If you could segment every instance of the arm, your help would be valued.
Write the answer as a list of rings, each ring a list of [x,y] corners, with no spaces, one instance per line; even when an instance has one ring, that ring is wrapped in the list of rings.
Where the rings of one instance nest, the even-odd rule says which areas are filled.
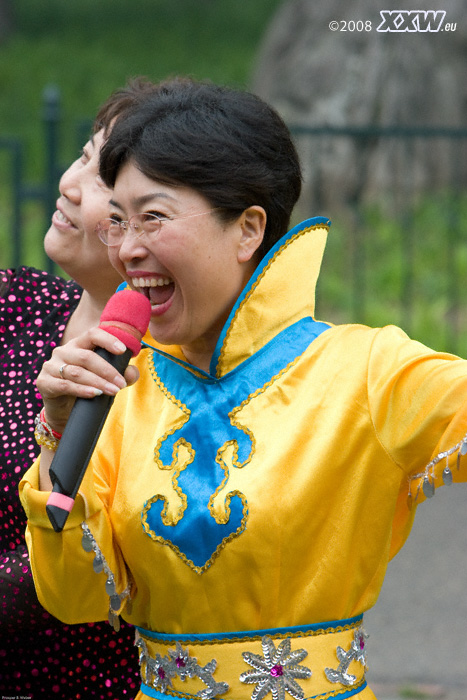
[[[126,568],[118,547],[115,542],[107,508],[109,501],[109,486],[106,481],[104,468],[100,473],[90,464],[63,533],[54,533],[44,508],[51,488],[49,469],[55,452],[43,446],[40,458],[25,476],[20,485],[20,495],[28,518],[27,541],[39,600],[52,614],[66,622],[83,622],[107,618],[109,598],[105,588],[106,579],[104,575],[97,577],[93,570],[94,553],[82,549],[83,532],[81,524],[85,521],[97,541],[110,568],[114,574],[117,592],[121,593],[128,585]],[[97,345],[119,355],[125,347],[111,335],[99,329],[93,329],[82,336],[55,350],[49,362],[45,363],[37,381],[44,403],[46,420],[58,434],[64,430],[76,397],[90,398],[100,393],[115,395],[121,387],[133,383],[139,375],[135,367],[128,367],[124,377],[117,375],[115,369],[92,351]],[[59,369],[66,365],[61,377]]]
[[[410,478],[424,471],[425,467],[439,455],[452,449],[462,441],[467,433],[467,361],[445,353],[438,353],[415,341],[410,340],[399,329],[388,327],[375,334],[368,370],[368,398],[373,423],[378,439],[402,471]],[[466,464],[462,461],[457,472],[457,455],[452,451],[450,461],[455,468],[456,480],[464,480]],[[440,476],[445,465],[440,463],[435,473]]]
[[[400,471],[400,490],[393,521],[391,557],[401,548],[410,531],[417,506],[445,483],[467,481],[467,457],[465,453],[467,430],[467,361],[448,354],[437,353],[419,343],[410,340],[398,329],[390,327],[377,332],[368,369],[368,394],[371,417],[377,438]],[[442,473],[448,469],[448,478]]]
[[[36,383],[43,399],[45,411],[45,419],[52,429],[58,433],[63,433],[76,397],[91,398],[103,393],[114,397],[120,389],[135,382],[139,375],[133,366],[128,366],[124,376],[118,374],[114,368],[92,350],[96,347],[101,347],[115,354],[122,354],[127,348],[112,335],[98,328],[94,328],[63,346],[55,349],[50,360],[44,364]],[[50,491],[52,486],[49,476],[49,469],[55,452],[43,446],[41,450],[41,459],[39,489]]]

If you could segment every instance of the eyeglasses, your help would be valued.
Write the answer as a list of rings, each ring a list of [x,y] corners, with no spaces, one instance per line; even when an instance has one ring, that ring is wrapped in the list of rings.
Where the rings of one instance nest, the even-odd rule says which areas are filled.
[[[114,218],[107,218],[99,221],[96,227],[96,231],[99,238],[105,245],[111,247],[120,245],[129,229],[136,238],[145,235],[150,238],[154,238],[159,232],[163,223],[175,220],[193,218],[211,213],[217,209],[212,209],[207,211],[199,213],[180,216],[163,216],[149,213],[137,214],[125,221]]]

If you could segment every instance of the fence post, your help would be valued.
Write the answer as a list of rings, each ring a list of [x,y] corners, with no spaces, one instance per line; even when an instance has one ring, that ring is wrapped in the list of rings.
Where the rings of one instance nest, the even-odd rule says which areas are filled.
[[[45,130],[45,178],[44,205],[46,224],[46,230],[49,228],[52,215],[55,211],[59,178],[58,157],[58,127],[61,117],[61,100],[59,88],[54,85],[47,85],[43,92],[43,118]],[[53,274],[55,267],[53,262],[50,258],[46,257],[47,270]]]

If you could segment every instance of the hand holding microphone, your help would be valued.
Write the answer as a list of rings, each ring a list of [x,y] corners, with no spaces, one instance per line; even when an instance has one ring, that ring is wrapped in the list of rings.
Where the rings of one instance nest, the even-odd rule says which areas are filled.
[[[61,439],[50,468],[50,477],[54,488],[47,503],[47,512],[52,525],[58,533],[62,530],[70,511],[108,413],[115,397],[105,393],[96,396],[91,387],[85,387],[90,398],[79,396],[74,403]],[[141,340],[149,324],[151,309],[149,301],[145,296],[137,292],[127,290],[115,294],[108,302],[101,316],[99,328],[111,334],[125,345],[127,349],[123,354],[117,355],[104,348],[98,348],[94,350],[95,355],[109,363],[119,374],[123,374],[131,357],[137,355],[141,347]],[[61,396],[53,396],[53,402],[60,404]],[[64,396],[63,400],[68,402],[69,398]]]

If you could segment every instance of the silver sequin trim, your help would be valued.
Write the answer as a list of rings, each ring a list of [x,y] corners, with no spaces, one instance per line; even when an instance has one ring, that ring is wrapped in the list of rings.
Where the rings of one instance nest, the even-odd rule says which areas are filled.
[[[289,693],[296,700],[303,700],[304,692],[295,679],[305,679],[311,677],[312,671],[306,667],[297,664],[309,654],[306,650],[302,649],[292,651],[290,639],[283,640],[276,648],[271,638],[266,636],[262,638],[263,657],[257,654],[249,652],[243,652],[243,658],[254,670],[242,673],[239,680],[244,683],[257,683],[251,696],[252,700],[262,700],[270,691],[274,700],[285,700],[285,692]]]
[[[350,649],[346,652],[342,647],[338,646],[336,650],[337,659],[340,663],[337,669],[326,668],[325,673],[328,680],[333,683],[340,683],[346,686],[353,686],[357,681],[357,677],[348,673],[348,669],[352,661],[358,661],[363,665],[366,671],[366,649],[365,640],[368,636],[363,629],[363,627],[360,627],[355,630],[353,640]]]
[[[457,452],[457,470],[459,470],[461,457],[467,454],[467,434],[462,440],[449,450],[439,453],[425,468],[423,472],[413,475],[409,479],[409,487],[408,502],[409,510],[412,506],[412,502],[417,500],[421,489],[426,498],[432,498],[435,494],[435,466],[441,461],[446,460],[446,464],[442,474],[443,483],[446,485],[452,484],[453,479],[451,469],[449,465],[449,457]],[[412,497],[411,482],[418,479],[423,479],[419,484],[414,498]]]
[[[141,670],[141,677],[143,682],[150,687],[163,693],[169,688],[173,690],[172,679],[179,677],[183,682],[187,678],[199,678],[207,687],[201,690],[194,696],[203,700],[212,700],[226,693],[229,689],[229,685],[224,682],[217,682],[213,675],[217,666],[217,661],[213,659],[203,667],[198,664],[196,658],[191,656],[177,640],[175,649],[169,649],[167,657],[157,654],[154,658],[150,656],[146,643],[138,634],[135,645],[139,648],[139,659]]]
[[[123,592],[119,594],[117,593],[114,575],[107,563],[107,562],[89,528],[84,521],[81,526],[83,532],[82,541],[82,546],[85,551],[89,553],[94,552],[93,569],[98,574],[104,572],[107,577],[105,586],[106,592],[109,597],[109,607],[108,620],[110,625],[118,632],[120,628],[120,621],[118,613],[125,600],[127,600],[126,609],[129,614],[131,611],[130,586],[127,586]]]

